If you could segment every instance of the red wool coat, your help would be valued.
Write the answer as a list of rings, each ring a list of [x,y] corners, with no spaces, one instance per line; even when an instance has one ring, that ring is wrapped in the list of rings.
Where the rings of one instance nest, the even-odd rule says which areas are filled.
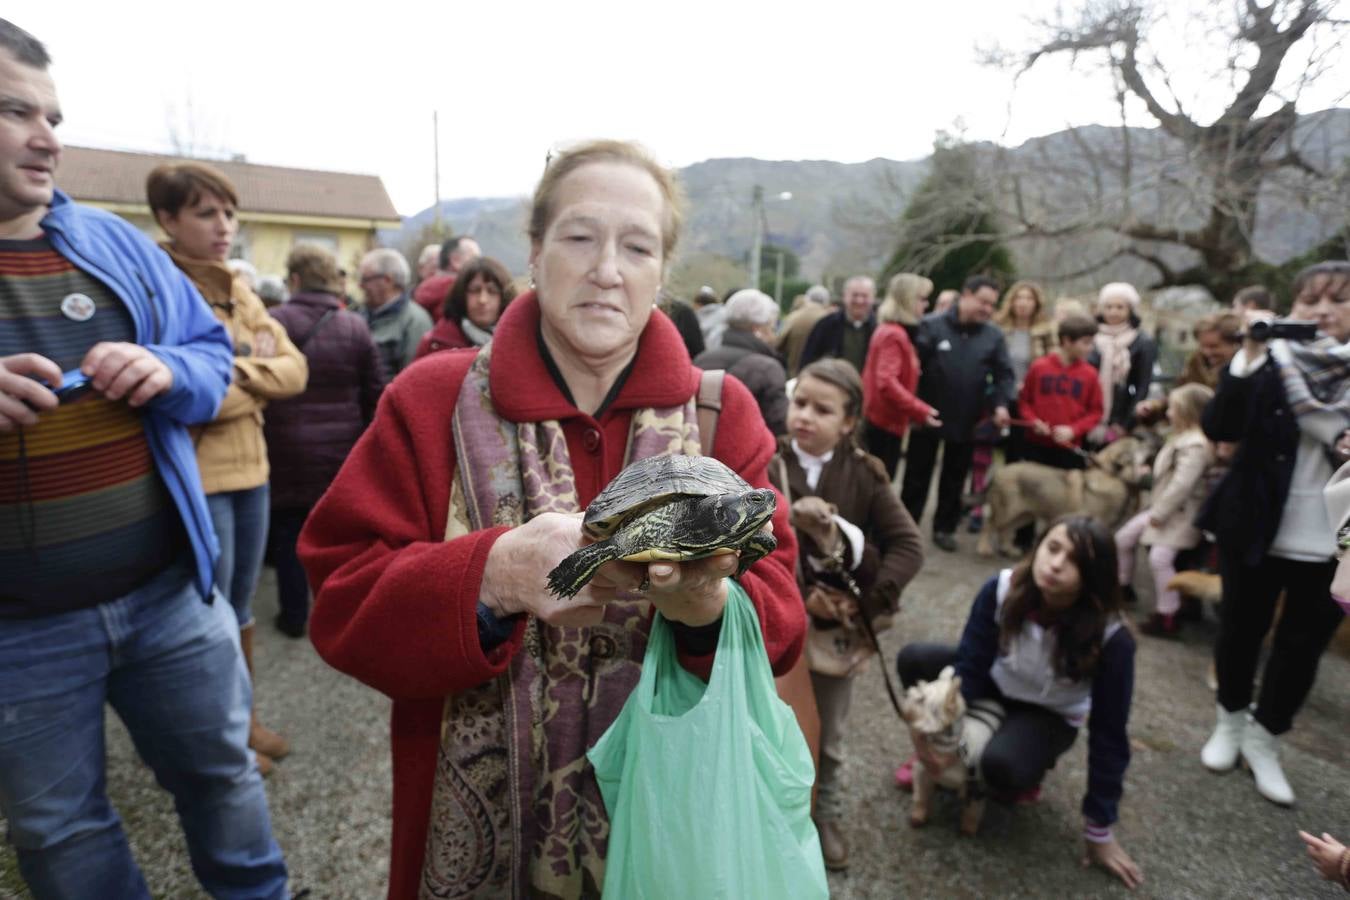
[[[933,407],[919,399],[916,394],[920,371],[918,356],[904,327],[896,323],[883,323],[878,326],[871,339],[862,376],[864,395],[863,410],[865,419],[874,425],[898,436],[903,436],[912,422],[923,422],[934,413]]]
[[[450,428],[454,402],[474,354],[465,350],[436,353],[408,368],[385,392],[375,419],[308,520],[299,542],[299,552],[315,591],[309,633],[320,655],[331,665],[392,697],[393,817],[389,898],[416,898],[423,860],[444,696],[502,675],[522,643],[523,623],[506,643],[485,656],[477,636],[476,605],[488,552],[505,528],[487,529],[444,542],[451,479],[457,463]],[[566,435],[579,498],[584,507],[621,469],[634,409],[680,405],[696,393],[699,377],[672,323],[656,310],[641,337],[635,364],[618,397],[598,420],[566,402],[537,351],[538,304],[530,294],[510,304],[496,329],[490,383],[497,412],[513,422],[559,419]],[[766,650],[776,675],[786,673],[800,654],[805,631],[804,609],[793,575],[796,546],[781,499],[773,521],[779,547],[739,579],[759,612]],[[769,487],[766,470],[776,446],[747,388],[728,376],[713,454],[756,487]],[[711,656],[683,659],[686,667],[707,677]]]
[[[473,345],[464,334],[458,323],[446,318],[440,318],[431,330],[422,337],[415,352],[414,359],[420,359],[428,354],[442,350],[451,349],[469,348]]]

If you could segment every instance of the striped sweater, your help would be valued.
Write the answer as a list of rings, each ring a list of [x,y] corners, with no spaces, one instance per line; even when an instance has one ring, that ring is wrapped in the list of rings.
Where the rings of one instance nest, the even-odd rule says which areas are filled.
[[[183,529],[165,486],[155,470],[140,412],[91,392],[43,415],[36,426],[0,436],[0,570],[6,574],[0,586],[0,618],[43,615],[94,605],[118,597],[162,570],[185,548]],[[134,341],[132,317],[107,287],[74,267],[44,239],[26,241],[0,241],[0,357],[29,351],[49,358],[64,371],[78,368],[88,350],[99,341]]]

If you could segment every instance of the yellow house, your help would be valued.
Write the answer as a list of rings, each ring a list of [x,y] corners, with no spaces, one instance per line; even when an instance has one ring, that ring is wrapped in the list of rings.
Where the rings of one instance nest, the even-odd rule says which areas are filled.
[[[261,274],[285,275],[285,259],[296,242],[315,242],[333,251],[347,272],[355,272],[361,256],[376,245],[376,229],[398,229],[402,223],[379,176],[269,166],[239,161],[205,160],[228,176],[238,192],[240,229],[230,256],[250,261]],[[58,186],[75,200],[119,214],[157,241],[165,238],[154,221],[146,201],[145,183],[149,172],[162,163],[182,161],[182,157],[65,146],[57,175]]]

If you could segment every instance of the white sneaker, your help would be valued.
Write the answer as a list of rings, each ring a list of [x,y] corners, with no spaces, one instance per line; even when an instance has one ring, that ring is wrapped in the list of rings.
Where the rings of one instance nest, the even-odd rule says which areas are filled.
[[[1201,758],[1205,767],[1215,772],[1226,772],[1236,765],[1247,718],[1246,711],[1229,712],[1220,704],[1216,704],[1217,718],[1216,727],[1202,750]]]
[[[1269,801],[1284,806],[1292,806],[1296,798],[1283,772],[1278,759],[1278,739],[1253,719],[1249,719],[1241,737],[1240,752],[1243,760],[1254,776],[1258,792]]]

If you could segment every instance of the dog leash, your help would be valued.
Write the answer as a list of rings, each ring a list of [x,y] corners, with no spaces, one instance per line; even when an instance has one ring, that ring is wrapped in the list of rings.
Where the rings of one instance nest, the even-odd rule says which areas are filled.
[[[900,720],[904,720],[895,690],[889,675],[878,638],[870,620],[861,607],[862,591],[843,564],[844,548],[841,540],[841,546],[833,553],[826,556],[824,560],[825,569],[838,576],[844,583],[849,592],[859,604],[859,618],[870,641],[878,657],[879,666],[891,704]]]
[[[1090,465],[1099,468],[1103,468],[1094,457],[1094,456],[1076,445],[1069,445],[1056,443],[1055,446],[1064,449],[1068,450]],[[1035,422],[1031,420],[1019,419],[1010,419],[1009,425],[1012,426],[1034,429]]]

